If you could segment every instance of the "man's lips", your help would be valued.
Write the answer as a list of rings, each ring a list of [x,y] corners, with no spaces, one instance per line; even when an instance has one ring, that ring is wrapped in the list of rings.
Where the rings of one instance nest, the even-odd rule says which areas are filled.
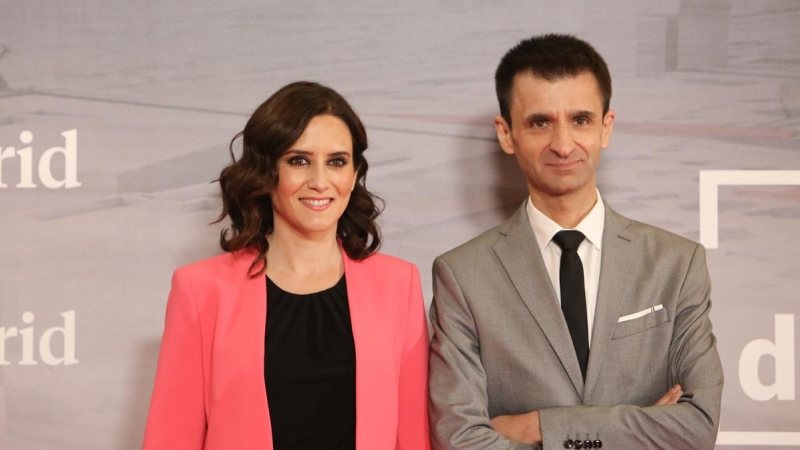
[[[547,165],[557,170],[567,170],[572,169],[578,166],[581,162],[580,160],[573,160],[575,161],[550,163]]]

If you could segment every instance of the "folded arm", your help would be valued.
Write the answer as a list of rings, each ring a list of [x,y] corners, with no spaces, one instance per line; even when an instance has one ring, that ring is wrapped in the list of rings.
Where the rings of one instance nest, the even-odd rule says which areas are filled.
[[[542,434],[540,418],[538,410],[523,414],[498,416],[491,419],[491,423],[494,429],[504,436],[515,441],[532,445],[540,445],[542,442]],[[675,385],[660,398],[653,406],[675,405],[683,394],[680,385]],[[571,433],[568,437],[572,437]]]
[[[434,263],[434,298],[431,310],[431,320],[434,332],[431,344],[430,369],[430,414],[432,443],[435,449],[484,450],[528,450],[533,447],[506,438],[492,427],[489,416],[486,374],[481,361],[480,348],[476,327],[465,299],[449,267],[440,257]]]

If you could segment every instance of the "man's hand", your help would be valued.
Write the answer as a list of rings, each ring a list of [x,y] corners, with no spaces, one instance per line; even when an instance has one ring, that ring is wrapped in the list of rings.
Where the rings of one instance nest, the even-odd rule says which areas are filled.
[[[496,432],[511,440],[525,444],[532,445],[539,445],[542,441],[542,434],[540,424],[538,411],[533,411],[525,414],[498,416],[490,420],[492,426]]]
[[[676,384],[663,396],[654,404],[654,406],[667,405],[672,405],[676,404],[678,400],[683,394],[682,388],[680,384]]]
[[[507,438],[514,441],[530,445],[539,445],[542,441],[542,433],[540,424],[538,411],[533,411],[529,413],[516,415],[505,415],[492,418],[490,422],[495,431]],[[683,393],[682,387],[677,383],[663,396],[653,406],[668,405],[675,405]]]

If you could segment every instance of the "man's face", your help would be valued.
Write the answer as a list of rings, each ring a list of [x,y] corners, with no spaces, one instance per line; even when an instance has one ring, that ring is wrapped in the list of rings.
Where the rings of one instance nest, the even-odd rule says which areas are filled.
[[[596,79],[592,74],[586,72],[575,77],[560,79],[552,82],[526,74],[518,74],[514,81],[510,105],[511,125],[500,116],[494,118],[498,139],[504,152],[508,154],[514,154],[526,178],[530,195],[546,198],[562,197],[575,198],[585,195],[594,195],[596,170],[599,163],[601,151],[609,146],[615,115],[613,111],[609,111],[603,116],[602,99]]]

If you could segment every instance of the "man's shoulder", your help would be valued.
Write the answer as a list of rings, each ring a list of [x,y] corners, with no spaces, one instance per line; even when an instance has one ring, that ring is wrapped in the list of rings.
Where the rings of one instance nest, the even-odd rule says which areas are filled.
[[[614,211],[611,213],[620,221],[627,224],[626,231],[640,237],[644,242],[646,246],[651,248],[668,249],[673,252],[686,252],[693,253],[701,245],[697,242],[688,238],[662,228],[626,217]]]
[[[435,260],[445,262],[448,266],[453,267],[463,264],[468,264],[473,265],[478,261],[488,256],[493,254],[493,248],[504,236],[509,227],[509,221],[506,221],[484,232],[464,243],[442,254]]]

